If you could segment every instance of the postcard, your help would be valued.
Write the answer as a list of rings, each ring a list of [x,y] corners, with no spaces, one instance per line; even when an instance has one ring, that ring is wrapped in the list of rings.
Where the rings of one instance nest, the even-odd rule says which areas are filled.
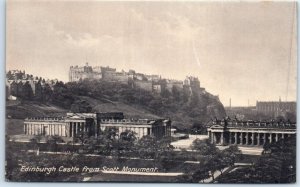
[[[119,1],[11,0],[6,3],[6,97],[5,177],[7,182],[129,182],[251,184],[296,183],[297,41],[297,2],[257,2],[167,1]]]

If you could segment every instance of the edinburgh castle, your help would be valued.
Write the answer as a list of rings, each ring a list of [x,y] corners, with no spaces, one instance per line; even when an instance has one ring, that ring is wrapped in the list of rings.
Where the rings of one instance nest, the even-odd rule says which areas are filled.
[[[101,67],[97,66],[95,67],[89,66],[87,62],[86,65],[82,67],[76,66],[71,66],[69,72],[69,82],[75,82],[86,79],[95,80],[102,80],[110,82],[117,82],[130,85],[134,87],[140,88],[148,91],[156,93],[160,93],[167,90],[167,91],[172,92],[172,89],[185,90],[190,96],[193,92],[202,93],[207,93],[204,88],[200,87],[200,82],[197,77],[187,76],[184,81],[175,80],[171,79],[164,79],[159,75],[148,75],[140,73],[135,72],[134,70],[130,70],[126,73],[123,69],[120,73],[115,68],[107,67]],[[216,96],[211,95],[212,98]]]

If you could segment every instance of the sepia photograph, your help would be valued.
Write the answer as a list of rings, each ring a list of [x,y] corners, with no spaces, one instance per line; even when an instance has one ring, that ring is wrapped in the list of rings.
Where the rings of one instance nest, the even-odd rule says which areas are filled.
[[[6,4],[5,115],[5,181],[10,182],[87,182],[173,183],[264,184],[296,184],[297,62],[297,1],[121,1],[73,0],[8,0]]]

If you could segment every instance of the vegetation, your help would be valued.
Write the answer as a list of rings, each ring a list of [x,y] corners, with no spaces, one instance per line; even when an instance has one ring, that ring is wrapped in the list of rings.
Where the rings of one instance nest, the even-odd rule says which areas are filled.
[[[191,96],[185,90],[179,90],[175,87],[172,88],[171,92],[167,90],[163,91],[159,94],[151,92],[126,84],[108,82],[101,80],[85,80],[77,82],[70,82],[68,83],[58,82],[52,85],[41,79],[36,85],[36,94],[33,95],[29,83],[19,83],[12,83],[12,94],[24,101],[33,101],[46,104],[50,104],[75,112],[90,112],[94,111],[93,104],[83,98],[86,97],[98,100],[103,102],[118,103],[122,103],[144,109],[149,113],[167,118],[169,117],[175,122],[174,125],[180,128],[190,128],[193,124],[197,124],[197,130],[193,133],[203,133],[204,127],[203,123],[208,121],[215,116],[219,117],[223,117],[225,113],[223,106],[217,98],[213,97],[208,93],[203,93],[193,92]]]
[[[209,140],[201,140],[197,139],[192,143],[192,148],[195,152],[193,153],[198,155],[198,161],[200,161],[201,162],[197,165],[199,166],[193,170],[189,170],[186,175],[183,176],[178,178],[178,182],[195,182],[197,183],[201,181],[204,182],[205,179],[212,178],[213,181],[214,179],[214,174],[216,171],[220,171],[222,175],[225,168],[233,166],[237,159],[241,154],[241,152],[238,148],[237,146],[230,146],[222,151],[217,148],[214,144],[211,144]]]
[[[291,137],[285,140],[281,139],[280,141],[270,144],[266,145],[264,148],[263,154],[257,162],[253,165],[249,167],[245,167],[239,168],[235,171],[222,176],[218,180],[219,183],[296,183],[296,137]]]

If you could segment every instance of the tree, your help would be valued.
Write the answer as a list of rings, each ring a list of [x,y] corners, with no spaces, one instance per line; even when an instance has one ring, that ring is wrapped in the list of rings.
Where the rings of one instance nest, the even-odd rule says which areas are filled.
[[[195,150],[201,155],[207,156],[209,155],[213,155],[217,153],[218,149],[215,145],[210,142],[209,139],[201,140],[197,138],[197,139],[193,141],[191,148],[194,150]]]
[[[138,141],[136,146],[138,151],[139,151],[139,155],[143,158],[154,158],[152,159],[157,160],[164,154],[166,154],[174,149],[174,147],[170,144],[170,140],[166,137],[163,138],[159,140],[152,136],[146,135],[148,136],[144,136]]]
[[[173,85],[172,90],[172,95],[174,98],[176,100],[180,102],[181,100],[181,93],[176,86]]]
[[[33,97],[33,91],[31,86],[27,80],[26,83],[22,85],[22,88],[21,97],[27,100],[31,100]]]
[[[255,162],[252,166],[240,169],[220,177],[218,181],[222,183],[250,183],[248,182],[255,183],[295,183],[296,181],[296,137],[291,137],[287,139],[282,139],[279,141],[268,145],[264,147],[264,150],[262,155],[257,162]]]
[[[136,137],[136,133],[132,131],[128,130],[125,131],[120,134],[120,135],[118,143],[120,148],[125,151],[130,151],[134,150],[134,143],[135,143],[137,139]]]
[[[34,136],[34,137],[30,139],[30,143],[29,144],[30,148],[37,149],[39,149],[39,144],[42,138],[40,135],[38,135]]]
[[[230,145],[229,147],[221,151],[223,152],[221,152],[222,158],[222,162],[224,162],[226,166],[233,166],[236,161],[237,158],[242,154],[241,150],[239,150],[237,145]]]
[[[204,180],[210,178],[210,174],[208,168],[202,167],[200,168],[202,169],[197,170],[192,176],[192,180],[193,182],[197,182],[197,184],[200,180],[201,181],[204,183]]]
[[[53,152],[57,153],[58,149],[58,143],[62,143],[64,142],[63,140],[60,136],[54,135],[56,136],[50,136],[48,140],[47,139],[47,143],[49,146],[49,151],[53,151]]]

